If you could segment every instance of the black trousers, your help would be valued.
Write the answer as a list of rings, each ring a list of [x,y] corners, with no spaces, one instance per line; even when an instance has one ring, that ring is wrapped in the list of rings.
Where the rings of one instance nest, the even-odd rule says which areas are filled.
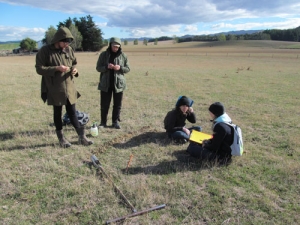
[[[67,104],[65,105],[66,111],[70,119],[71,124],[73,125],[75,129],[79,128],[80,126],[76,113],[76,109],[75,104],[71,105],[69,101],[70,100],[67,100]],[[55,128],[56,126],[56,130],[62,130],[63,125],[62,118],[62,107],[64,106],[53,106],[53,110],[54,114],[53,113]]]
[[[100,97],[101,117],[101,123],[106,124],[107,122],[107,118],[111,101],[112,96],[113,98],[113,104],[112,119],[112,123],[118,123],[116,122],[120,121],[120,114],[122,105],[123,93],[123,92],[116,93],[112,88],[109,88],[108,92],[101,91],[100,93]]]
[[[231,155],[223,156],[219,155],[215,152],[214,152],[202,147],[202,145],[192,142],[188,145],[187,151],[192,157],[198,158],[202,160],[212,161],[216,161],[227,164],[231,162]]]

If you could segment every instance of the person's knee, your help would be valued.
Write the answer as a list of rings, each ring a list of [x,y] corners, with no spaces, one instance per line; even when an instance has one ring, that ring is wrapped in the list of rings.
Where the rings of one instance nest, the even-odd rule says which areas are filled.
[[[198,126],[194,127],[194,130],[200,131],[201,132],[202,131],[202,127]]]
[[[200,158],[201,157],[201,153],[202,147],[200,145],[192,143],[190,143],[187,149],[187,152],[192,156],[196,158]]]

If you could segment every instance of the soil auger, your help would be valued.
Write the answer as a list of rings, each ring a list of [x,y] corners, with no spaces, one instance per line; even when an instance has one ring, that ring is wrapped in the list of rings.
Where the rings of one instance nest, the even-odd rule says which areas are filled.
[[[166,205],[164,204],[147,209],[146,210],[138,211],[135,208],[125,196],[121,191],[114,183],[108,175],[104,170],[100,162],[96,156],[92,154],[91,159],[93,164],[96,168],[101,170],[101,172],[105,175],[107,179],[113,186],[115,190],[119,193],[121,197],[127,204],[131,209],[132,210],[132,214],[129,214],[121,217],[106,221],[106,224],[108,224],[124,220],[127,218],[133,217],[147,213],[155,210],[159,210],[165,208]]]

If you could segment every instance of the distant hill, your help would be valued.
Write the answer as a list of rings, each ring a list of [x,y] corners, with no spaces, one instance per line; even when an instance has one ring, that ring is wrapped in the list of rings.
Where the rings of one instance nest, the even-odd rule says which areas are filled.
[[[236,31],[222,32],[214,34],[215,35],[223,34],[227,35],[230,34],[237,35],[252,34],[264,31],[265,30],[239,30],[241,31]]]
[[[216,35],[217,36],[221,34],[228,35],[228,34],[237,35],[251,34],[261,32],[265,30],[240,30],[238,31],[232,31],[224,32],[209,34],[208,35],[212,36]],[[184,38],[182,39],[189,38],[193,38],[195,36],[203,36],[201,35],[192,35],[186,34],[188,35],[185,35],[178,38]],[[205,34],[204,36],[206,36]]]
[[[20,43],[22,41],[11,41],[1,42],[0,40],[0,44],[7,44],[16,43]]]
[[[259,32],[261,32],[264,30],[241,30],[237,31],[232,31],[216,33],[208,34],[208,35],[212,36],[222,34],[228,35],[229,34],[238,35],[251,34]],[[144,39],[148,40],[158,38],[156,37],[141,37],[137,38],[121,38],[122,42],[123,40],[132,41],[138,39],[138,41],[143,41]],[[203,36],[201,35],[194,35],[188,34],[177,38],[191,38],[195,36]],[[1,42],[0,40],[0,44],[16,43],[20,43],[22,41],[13,41]],[[41,42],[42,41],[38,41],[38,42],[39,47],[41,44],[39,42]],[[172,38],[174,37],[169,37]]]
[[[218,35],[222,34],[226,35],[230,34],[234,35],[238,35],[251,34],[261,32],[265,30],[240,30],[238,31],[232,31],[216,33],[208,34],[210,36]],[[139,38],[122,38],[122,40],[133,41],[136,39],[140,40],[138,41],[143,41],[144,39],[148,40],[151,39],[155,39],[152,37],[141,37]],[[177,38],[193,38],[195,36],[203,36],[201,35],[194,35],[188,34]],[[172,38],[171,36],[170,38]]]

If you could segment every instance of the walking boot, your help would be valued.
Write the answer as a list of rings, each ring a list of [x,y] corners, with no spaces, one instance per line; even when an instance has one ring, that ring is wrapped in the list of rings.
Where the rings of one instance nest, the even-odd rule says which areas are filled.
[[[71,146],[71,143],[64,138],[62,130],[56,130],[56,132],[59,142],[60,146],[64,148],[67,148]]]
[[[78,144],[83,144],[81,145],[87,146],[93,144],[94,142],[88,139],[85,135],[85,131],[84,126],[79,127],[81,128],[76,128],[76,132],[77,132],[79,138],[78,139]]]
[[[112,127],[116,129],[121,129],[121,127],[119,123],[117,122],[113,123],[112,122]]]

